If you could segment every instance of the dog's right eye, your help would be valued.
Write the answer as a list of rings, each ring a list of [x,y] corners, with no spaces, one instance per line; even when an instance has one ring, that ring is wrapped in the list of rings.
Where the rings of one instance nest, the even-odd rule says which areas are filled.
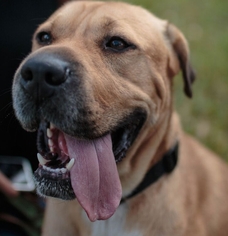
[[[52,37],[50,33],[46,32],[41,32],[39,33],[38,33],[36,38],[37,38],[38,43],[42,45],[48,45],[52,43]]]

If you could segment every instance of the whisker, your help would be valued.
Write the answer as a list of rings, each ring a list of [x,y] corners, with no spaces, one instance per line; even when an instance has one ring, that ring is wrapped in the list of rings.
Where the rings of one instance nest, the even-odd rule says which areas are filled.
[[[11,93],[11,88],[10,88],[0,91],[0,96],[3,96],[9,93]]]
[[[4,111],[5,109],[6,111],[11,108],[12,108],[12,102],[10,102],[4,106],[0,109],[0,112]]]

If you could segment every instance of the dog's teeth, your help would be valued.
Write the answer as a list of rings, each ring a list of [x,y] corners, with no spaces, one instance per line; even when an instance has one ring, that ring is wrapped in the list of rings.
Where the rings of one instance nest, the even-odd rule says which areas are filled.
[[[69,172],[70,170],[74,164],[74,160],[75,162],[74,158],[72,158],[69,163],[66,164],[66,168]]]
[[[39,162],[42,166],[46,164],[48,161],[49,160],[44,159],[42,155],[39,153],[37,153],[37,157]]]
[[[55,127],[53,123],[50,123],[50,129],[54,129]]]
[[[61,168],[60,172],[61,171],[64,175],[67,171],[67,169],[66,168]]]
[[[51,129],[48,128],[47,131],[47,137],[50,138],[53,136],[53,131],[52,133]]]
[[[52,147],[54,143],[53,142],[50,138],[48,141],[49,148],[50,147]]]
[[[50,168],[44,165],[43,166],[44,171],[45,170],[49,170]]]
[[[48,139],[48,145],[51,152],[54,153],[54,146],[53,148],[54,142],[50,139]]]

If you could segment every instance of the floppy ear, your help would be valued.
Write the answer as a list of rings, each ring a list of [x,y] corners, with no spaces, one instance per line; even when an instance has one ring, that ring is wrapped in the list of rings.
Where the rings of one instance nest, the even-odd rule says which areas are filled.
[[[195,78],[195,73],[190,64],[189,53],[189,49],[187,41],[182,33],[173,25],[169,23],[167,25],[167,29],[166,34],[171,45],[179,61],[180,69],[181,67],[184,83],[184,91],[187,96],[191,98],[192,96],[192,83],[194,82]]]

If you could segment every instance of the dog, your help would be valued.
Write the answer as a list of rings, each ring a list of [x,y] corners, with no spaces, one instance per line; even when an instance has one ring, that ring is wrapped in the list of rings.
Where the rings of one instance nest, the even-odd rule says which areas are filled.
[[[143,8],[120,2],[100,2],[74,1],[66,4],[58,10],[44,23],[38,27],[33,38],[32,52],[23,61],[15,74],[12,91],[15,114],[24,129],[28,131],[37,131],[37,142],[39,166],[34,174],[38,195],[48,196],[42,235],[47,236],[58,235],[63,236],[153,236],[224,236],[228,235],[228,169],[226,164],[218,157],[182,131],[178,116],[173,107],[173,93],[172,88],[174,77],[181,69],[183,76],[184,92],[188,97],[192,97],[192,84],[196,76],[191,66],[188,43],[179,29],[172,24],[153,15]]]

